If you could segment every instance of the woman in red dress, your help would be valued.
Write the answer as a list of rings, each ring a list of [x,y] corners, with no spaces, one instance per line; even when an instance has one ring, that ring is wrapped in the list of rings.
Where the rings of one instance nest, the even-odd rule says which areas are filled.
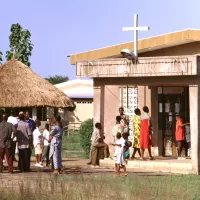
[[[148,116],[149,110],[147,106],[144,106],[143,109],[144,112],[141,117],[141,121],[140,136],[140,144],[141,154],[141,158],[139,159],[144,160],[144,153],[145,149],[148,149],[149,155],[149,159],[152,160],[153,160],[153,158],[151,154],[151,124],[149,114]]]

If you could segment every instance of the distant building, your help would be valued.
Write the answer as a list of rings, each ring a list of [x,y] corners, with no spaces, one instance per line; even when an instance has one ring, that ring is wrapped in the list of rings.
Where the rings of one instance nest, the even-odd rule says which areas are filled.
[[[77,79],[69,81],[63,83],[57,84],[54,86],[56,87],[62,91],[69,97],[73,100],[76,105],[76,109],[72,112],[68,112],[69,129],[70,128],[79,128],[81,123],[87,119],[92,118],[93,118],[93,80],[86,80]]]

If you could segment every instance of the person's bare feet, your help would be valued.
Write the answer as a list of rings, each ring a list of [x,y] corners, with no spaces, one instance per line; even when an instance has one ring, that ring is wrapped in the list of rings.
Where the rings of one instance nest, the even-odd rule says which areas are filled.
[[[156,160],[151,156],[150,158],[149,156],[149,160]]]

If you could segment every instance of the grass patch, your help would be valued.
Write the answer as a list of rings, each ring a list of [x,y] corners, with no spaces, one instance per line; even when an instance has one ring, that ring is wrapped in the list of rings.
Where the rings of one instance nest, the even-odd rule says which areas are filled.
[[[63,138],[63,144],[68,143],[77,143],[78,142],[79,143],[80,142],[80,138],[79,134],[71,134],[68,136],[65,135]]]
[[[62,157],[65,158],[84,158],[85,160],[86,157],[84,152],[82,151],[83,152],[79,151],[77,152],[75,151],[63,151],[62,153]]]
[[[127,200],[141,200],[145,199],[150,200],[189,200],[191,199],[196,200],[200,199],[200,180],[198,176],[187,175],[179,176],[141,176],[131,175],[127,177],[114,177],[111,175],[107,175],[94,176],[85,176],[81,175],[77,176],[61,176],[45,178],[33,178],[21,180],[18,180],[19,183],[12,186],[1,184],[0,189],[0,199],[11,200],[27,199],[32,200],[38,199],[43,200],[54,200],[52,199],[61,200],[72,200],[76,199],[99,200],[105,199],[118,200],[126,199]]]
[[[80,135],[78,134],[71,134],[68,136],[64,136],[62,142],[62,157],[65,158],[85,158],[84,152],[82,146],[81,148],[80,139]]]
[[[63,150],[76,151],[82,151],[83,150],[80,144],[81,143],[66,143],[68,144],[64,144],[62,147]]]

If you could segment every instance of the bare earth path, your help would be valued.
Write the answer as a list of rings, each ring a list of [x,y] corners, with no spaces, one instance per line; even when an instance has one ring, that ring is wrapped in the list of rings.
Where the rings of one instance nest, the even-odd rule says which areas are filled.
[[[114,174],[114,166],[112,167],[106,167],[92,168],[91,166],[86,164],[88,160],[84,159],[69,158],[63,159],[63,174],[58,176],[73,176],[75,175],[80,176],[78,175],[87,176],[93,176],[110,175]],[[43,168],[39,168],[34,166],[35,162],[33,160],[31,163],[31,172],[27,173],[21,173],[17,170],[15,170],[13,174],[8,174],[6,169],[0,174],[0,178],[5,184],[9,182],[15,183],[13,182],[17,181],[16,182],[25,178],[29,178],[32,179],[40,177],[42,178],[49,177],[53,176],[50,168],[45,167]],[[138,168],[134,168],[136,169],[128,169],[128,174],[139,176],[160,176],[169,175],[165,173],[155,172],[149,170]],[[15,161],[14,165],[16,168],[17,164]]]

